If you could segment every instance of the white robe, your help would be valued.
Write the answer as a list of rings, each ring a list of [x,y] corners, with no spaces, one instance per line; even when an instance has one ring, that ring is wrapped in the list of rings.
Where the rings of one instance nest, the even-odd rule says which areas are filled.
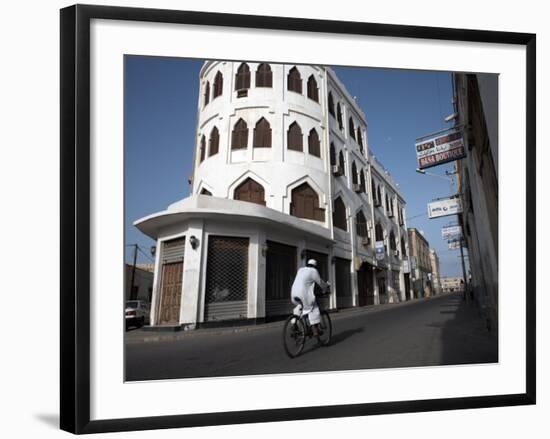
[[[310,324],[316,324],[320,323],[320,311],[317,305],[314,292],[315,284],[318,284],[325,292],[327,285],[320,277],[317,269],[310,267],[303,267],[299,269],[297,273],[291,289],[291,299],[294,304],[297,305],[294,309],[294,315],[300,315],[300,304],[294,298],[299,298],[303,303],[302,315],[309,315]]]

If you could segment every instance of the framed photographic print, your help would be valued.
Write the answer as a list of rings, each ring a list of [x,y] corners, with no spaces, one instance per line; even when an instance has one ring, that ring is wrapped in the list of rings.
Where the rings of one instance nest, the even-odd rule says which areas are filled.
[[[61,428],[74,433],[86,433],[535,404],[535,34],[195,12],[79,5],[61,11]],[[515,230],[513,246],[500,244],[510,240],[508,230]]]

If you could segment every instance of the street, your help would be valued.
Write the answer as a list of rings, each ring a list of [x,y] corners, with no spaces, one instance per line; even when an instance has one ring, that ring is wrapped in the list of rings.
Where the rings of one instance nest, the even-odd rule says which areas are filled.
[[[398,367],[408,367],[498,362],[498,340],[487,331],[475,305],[463,302],[460,294],[448,294],[431,298],[396,304],[352,309],[332,314],[333,334],[330,347],[317,347],[314,340],[309,339],[301,356],[292,360],[286,356],[282,343],[282,322],[260,325],[244,330],[229,328],[214,330],[199,330],[154,338],[141,330],[129,331],[126,340],[127,381],[184,378],[343,370]]]

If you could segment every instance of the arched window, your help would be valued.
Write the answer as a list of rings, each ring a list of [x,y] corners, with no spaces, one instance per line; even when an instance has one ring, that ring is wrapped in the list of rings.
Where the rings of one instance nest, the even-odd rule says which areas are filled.
[[[390,212],[390,204],[388,194],[386,191],[385,197],[385,201],[386,211],[389,212]]]
[[[246,149],[248,142],[248,128],[246,123],[243,119],[239,119],[235,125],[232,134],[232,142],[231,147],[233,150],[238,149]]]
[[[291,195],[291,202],[290,211],[291,215],[302,218],[311,219],[319,221],[325,221],[325,210],[320,208],[319,207],[319,199],[318,194],[306,183],[304,183],[293,189]]]
[[[215,98],[222,95],[223,89],[223,76],[219,70],[215,76],[213,87],[213,98]]]
[[[345,172],[345,163],[343,151],[340,151],[339,156],[339,160],[340,172],[343,174],[341,175],[346,175]]]
[[[373,201],[374,204],[377,205],[377,195],[376,186],[375,182],[373,178],[371,178],[371,190]]]
[[[238,92],[237,97],[243,97],[247,96],[247,92],[250,87],[250,71],[249,67],[246,63],[242,63],[238,68],[235,80],[235,90]]]
[[[365,175],[363,169],[360,172],[360,180],[359,182],[361,190],[364,193],[366,193],[366,186]]]
[[[358,178],[357,167],[354,161],[352,164],[352,182],[353,184],[357,184],[358,182]]]
[[[271,148],[271,141],[272,133],[269,122],[264,118],[262,117],[256,124],[254,131],[253,138],[253,147],[258,148]]]
[[[392,250],[396,250],[397,248],[397,243],[395,238],[395,234],[393,230],[390,232],[389,241],[390,249]]]
[[[376,205],[381,206],[382,204],[382,199],[380,185],[378,185],[377,188],[377,201]]]
[[[205,188],[204,188],[200,191],[200,195],[212,196],[212,193]]]
[[[337,103],[337,119],[340,131],[341,130],[343,130],[343,118],[342,111],[340,103]]]
[[[200,162],[204,161],[205,157],[206,143],[206,139],[204,135],[201,137],[200,144],[200,152],[199,150],[200,158]]]
[[[401,249],[402,257],[406,257],[407,255],[406,247],[404,238],[401,238]]]
[[[307,95],[308,97],[316,102],[319,102],[319,98],[318,91],[317,83],[313,74],[308,78],[307,87]]]
[[[319,157],[321,156],[320,147],[320,142],[319,137],[316,130],[312,129],[309,134],[308,139],[308,150],[309,154]]]
[[[240,184],[234,191],[234,199],[244,201],[250,202],[262,205],[266,205],[265,198],[265,193],[264,189],[261,185],[251,178],[248,178]]]
[[[269,64],[263,63],[258,66],[255,79],[256,83],[256,87],[265,87],[272,88],[272,71]]]
[[[340,229],[347,231],[347,227],[346,208],[344,203],[340,197],[335,199],[334,203],[333,218],[333,222],[334,226]]]
[[[359,126],[357,129],[357,142],[360,148],[360,151],[363,152],[363,143],[361,129]]]
[[[363,237],[368,237],[368,233],[366,217],[361,210],[360,211],[356,213],[356,232],[358,236]]]
[[[203,94],[204,100],[204,106],[205,106],[209,103],[210,95],[210,83],[207,81],[204,88],[204,96]]]
[[[289,72],[287,80],[288,81],[287,88],[290,91],[296,92],[297,93],[302,93],[302,80],[299,71],[296,67],[293,67]]]
[[[333,97],[331,92],[329,92],[328,97],[328,110],[330,114],[334,117],[335,117],[335,113],[334,102]]]
[[[355,141],[355,130],[354,123],[352,117],[350,117],[349,120],[349,133],[350,137],[352,137]]]
[[[287,134],[288,149],[303,152],[303,138],[302,131],[300,127],[297,122],[293,122],[290,126]]]
[[[217,154],[219,150],[219,132],[217,128],[218,127],[214,127],[211,132],[210,137],[209,156],[211,156]]]
[[[336,164],[336,152],[335,148],[334,143],[331,142],[330,145],[330,162],[331,166],[335,166]]]
[[[384,239],[384,231],[382,225],[379,223],[378,222],[375,226],[375,237],[376,241],[383,241]]]

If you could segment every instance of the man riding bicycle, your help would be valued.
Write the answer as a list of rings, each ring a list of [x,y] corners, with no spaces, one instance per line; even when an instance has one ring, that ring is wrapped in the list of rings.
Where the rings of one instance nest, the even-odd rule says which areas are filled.
[[[316,301],[314,290],[317,283],[324,293],[331,284],[322,280],[317,270],[317,261],[314,259],[309,259],[305,267],[300,268],[297,273],[291,289],[291,299],[293,304],[297,305],[294,310],[294,315],[300,315],[300,307],[303,315],[308,315],[314,336],[318,336],[322,335],[319,328],[319,324],[321,320],[320,311]]]

